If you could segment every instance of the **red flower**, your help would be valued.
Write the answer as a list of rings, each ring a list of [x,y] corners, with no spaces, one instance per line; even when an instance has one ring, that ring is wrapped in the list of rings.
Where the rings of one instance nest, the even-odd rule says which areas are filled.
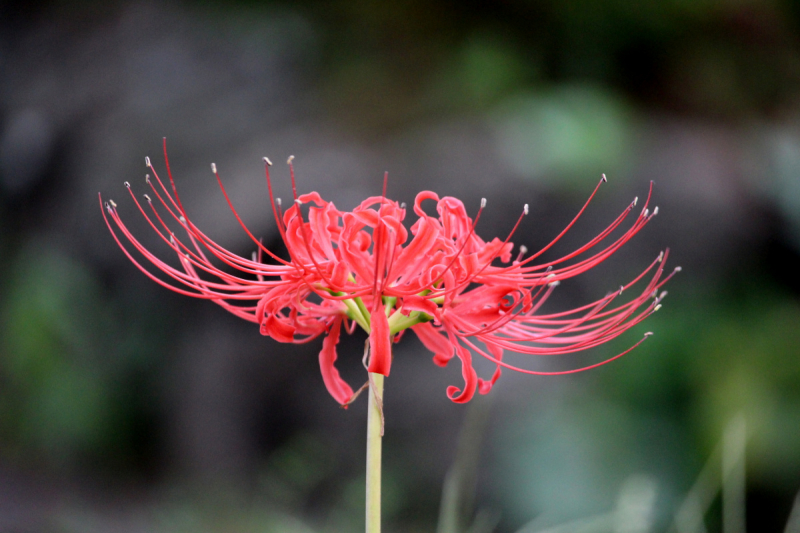
[[[460,359],[465,386],[447,388],[448,398],[458,403],[469,401],[476,391],[488,394],[504,367],[531,374],[563,374],[587,370],[614,360],[641,344],[643,338],[623,353],[596,364],[563,372],[540,372],[518,368],[502,360],[505,350],[529,355],[555,355],[581,351],[613,339],[657,310],[665,293],[658,291],[679,268],[664,277],[664,252],[638,276],[620,289],[582,307],[559,313],[539,314],[539,309],[560,282],[577,275],[604,261],[643,228],[659,210],[648,211],[649,196],[630,227],[615,239],[609,237],[635,209],[636,199],[604,231],[580,248],[556,260],[537,265],[533,262],[569,230],[597,191],[599,184],[573,221],[545,248],[526,258],[526,247],[520,247],[517,258],[511,262],[513,246],[509,239],[527,212],[527,206],[506,240],[483,241],[474,230],[486,201],[472,220],[461,201],[426,191],[418,193],[413,209],[418,218],[408,231],[403,225],[407,208],[381,195],[369,198],[351,212],[342,212],[315,192],[296,197],[293,205],[282,213],[280,200],[273,197],[268,168],[271,163],[265,157],[269,195],[279,231],[290,257],[285,261],[263,246],[241,222],[212,164],[213,171],[236,218],[259,249],[252,259],[243,258],[216,244],[192,223],[181,203],[167,164],[171,193],[146,159],[155,180],[146,179],[157,202],[145,194],[146,206],[131,192],[132,199],[152,228],[174,251],[182,268],[173,267],[148,251],[122,223],[113,200],[106,203],[103,215],[112,234],[128,258],[151,279],[175,292],[213,301],[235,315],[260,325],[260,332],[281,342],[304,343],[326,333],[319,359],[324,383],[335,400],[346,407],[354,392],[335,369],[336,350],[342,325],[351,333],[357,324],[370,334],[369,371],[389,376],[392,361],[391,346],[409,328],[433,354],[436,365],[445,366],[455,355]],[[490,379],[478,378],[471,361],[473,351],[497,364]],[[171,282],[156,276],[136,260],[114,227],[137,251],[162,272]],[[636,284],[644,285],[631,300],[618,305],[617,298]],[[436,202],[438,217],[427,216],[420,205],[426,200]],[[185,237],[177,236],[166,222],[180,227]],[[306,216],[300,209],[308,204]]]

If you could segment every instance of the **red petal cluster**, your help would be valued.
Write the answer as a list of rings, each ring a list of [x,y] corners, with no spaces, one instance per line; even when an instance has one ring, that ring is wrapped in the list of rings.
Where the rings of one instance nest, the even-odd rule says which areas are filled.
[[[283,213],[273,197],[267,164],[267,183],[278,229],[290,255],[285,261],[263,246],[242,223],[219,180],[220,186],[236,218],[259,249],[252,259],[242,258],[215,243],[190,221],[179,197],[167,163],[169,190],[147,160],[154,177],[146,179],[156,200],[145,194],[146,204],[131,193],[133,201],[154,230],[178,257],[180,268],[169,265],[147,250],[124,225],[113,201],[106,202],[105,220],[115,240],[133,263],[155,282],[179,293],[213,301],[235,315],[258,324],[262,333],[282,342],[303,343],[327,333],[319,358],[323,381],[335,400],[346,407],[354,391],[340,376],[334,365],[342,323],[350,333],[358,323],[370,333],[369,371],[389,376],[392,360],[391,345],[407,327],[413,330],[439,366],[445,366],[455,355],[461,363],[464,386],[447,388],[448,398],[459,403],[470,401],[476,391],[488,394],[504,367],[531,374],[563,374],[589,369],[618,358],[642,343],[642,339],[625,352],[600,363],[561,372],[539,372],[516,367],[503,360],[505,351],[534,355],[567,354],[591,348],[616,337],[660,308],[660,288],[679,268],[664,276],[665,253],[661,254],[636,278],[603,298],[569,311],[541,315],[540,308],[561,281],[578,275],[605,260],[641,230],[658,211],[648,209],[650,194],[638,214],[633,215],[636,200],[594,238],[576,250],[554,261],[533,263],[571,228],[598,190],[600,183],[572,222],[548,246],[526,258],[524,246],[513,261],[510,238],[527,211],[527,206],[508,238],[483,241],[474,230],[481,211],[471,220],[461,200],[425,191],[418,194],[412,209],[418,218],[408,230],[403,224],[407,208],[381,195],[369,198],[351,212],[342,212],[315,192],[296,197],[293,205]],[[494,374],[487,379],[479,378],[471,364],[474,352],[496,364]],[[123,239],[170,280],[155,276],[136,259]],[[642,286],[634,298],[619,304],[622,293],[637,284]],[[421,208],[424,201],[435,201],[438,217],[430,216]],[[615,232],[630,215],[634,219],[625,231]],[[181,237],[169,228],[178,226]]]

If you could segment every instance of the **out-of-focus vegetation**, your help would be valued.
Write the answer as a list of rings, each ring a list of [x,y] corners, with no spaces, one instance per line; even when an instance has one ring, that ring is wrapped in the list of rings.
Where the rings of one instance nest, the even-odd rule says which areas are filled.
[[[442,503],[462,514],[439,523],[439,531],[539,531],[567,523],[566,530],[659,531],[670,528],[707,465],[718,465],[716,451],[732,420],[742,415],[746,429],[746,518],[749,531],[784,531],[800,486],[800,66],[800,9],[796,2],[741,0],[422,2],[250,2],[3,3],[0,7],[0,426],[0,529],[29,531],[350,531],[362,527],[364,406],[342,411],[326,397],[315,361],[319,346],[279,346],[205,302],[188,301],[151,283],[117,250],[100,217],[97,191],[118,200],[125,219],[148,246],[159,247],[125,197],[124,180],[143,193],[143,155],[157,158],[161,135],[170,137],[172,167],[185,203],[204,231],[243,256],[252,251],[208,174],[208,162],[216,161],[246,222],[274,249],[281,247],[267,212],[259,158],[295,156],[300,184],[348,209],[378,190],[383,170],[390,171],[389,195],[409,203],[421,188],[459,196],[472,207],[489,198],[478,233],[504,236],[527,201],[532,213],[512,240],[533,250],[546,244],[567,224],[604,171],[611,179],[559,250],[582,246],[652,181],[660,215],[608,265],[558,289],[552,305],[578,306],[632,278],[666,246],[684,271],[669,284],[664,309],[614,344],[566,362],[526,362],[541,369],[618,354],[649,330],[656,334],[636,351],[606,367],[571,377],[543,378],[505,374],[493,391],[479,456],[457,441],[465,410],[443,397],[458,371],[435,367],[412,338],[399,343],[387,394],[384,506],[387,531],[435,531]],[[363,338],[341,340],[342,374],[355,385],[363,376],[359,361]],[[721,530],[725,505],[714,495],[705,519],[709,531]],[[453,486],[453,479],[473,479],[478,491]],[[277,168],[279,195],[289,191]]]

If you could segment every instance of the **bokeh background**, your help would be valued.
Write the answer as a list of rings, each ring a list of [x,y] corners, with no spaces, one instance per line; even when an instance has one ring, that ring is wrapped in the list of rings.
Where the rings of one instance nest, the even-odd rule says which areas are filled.
[[[0,530],[19,532],[340,532],[363,528],[365,403],[343,410],[326,394],[318,369],[319,342],[306,346],[279,345],[215,306],[174,294],[145,279],[116,247],[102,220],[97,194],[116,200],[127,223],[164,258],[170,254],[142,222],[122,182],[144,194],[145,154],[162,170],[161,137],[168,137],[171,165],[190,215],[215,240],[248,257],[253,248],[229,211],[208,167],[214,161],[247,225],[275,249],[281,248],[267,203],[261,156],[272,157],[279,195],[289,197],[288,169],[279,163],[294,153],[300,190],[316,190],[343,210],[380,191],[384,170],[389,170],[389,196],[409,203],[422,188],[460,197],[474,214],[482,196],[489,201],[477,231],[484,237],[507,234],[526,202],[532,211],[512,240],[535,251],[565,227],[605,171],[609,178],[584,217],[550,257],[566,253],[598,232],[654,181],[659,216],[611,261],[555,291],[552,309],[581,305],[630,280],[667,246],[684,271],[670,282],[663,310],[613,344],[565,361],[525,361],[529,368],[554,369],[597,361],[629,347],[647,330],[656,334],[633,353],[600,369],[572,376],[543,378],[506,372],[491,394],[464,408],[446,400],[445,388],[461,381],[459,368],[439,369],[412,335],[399,344],[386,392],[384,511],[387,532],[436,532],[447,470],[460,495],[461,533],[477,517],[473,531],[536,531],[580,519],[585,531],[667,531],[696,483],[708,493],[705,526],[709,532],[723,529],[717,477],[721,439],[728,431],[727,451],[745,448],[746,491],[739,501],[750,531],[784,532],[800,482],[800,3],[774,0],[584,0],[249,2],[0,2]],[[355,386],[364,379],[360,361],[364,337],[356,335],[340,343],[341,374]],[[601,522],[621,508],[633,509],[631,521]]]

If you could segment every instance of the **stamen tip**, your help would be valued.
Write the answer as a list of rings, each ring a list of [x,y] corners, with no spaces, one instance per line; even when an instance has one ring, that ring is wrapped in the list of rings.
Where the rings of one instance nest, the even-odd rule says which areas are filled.
[[[603,182],[607,182],[608,181],[606,176],[604,172],[602,175],[602,180]]]
[[[178,217],[180,222],[184,224],[186,223],[186,221],[185,217],[181,215],[181,216]]]
[[[653,335],[653,332],[646,332],[644,335],[644,337],[648,337]]]
[[[649,209],[645,208],[647,209],[644,210],[643,217],[648,217],[649,213]]]
[[[303,204],[303,202],[299,199],[295,199],[294,202],[299,206]]]
[[[267,165],[272,166],[272,163],[268,157],[263,157],[263,160]]]
[[[131,186],[129,182],[127,181],[125,181],[124,184],[125,187],[129,189],[131,188]]]
[[[658,206],[656,206],[653,211],[652,215],[655,216],[657,215],[659,210]]]
[[[275,201],[278,206],[280,207],[282,205],[282,201],[281,198],[277,197]]]
[[[676,266],[678,267],[675,267],[674,271],[676,272],[680,272],[682,271],[682,267],[680,266]]]
[[[406,209],[407,205],[406,202],[401,202],[400,204],[400,208],[402,209]]]
[[[117,205],[113,200],[109,199],[108,202],[114,209],[115,207],[116,209]]]
[[[524,204],[524,208],[523,208],[525,216],[526,215],[528,215],[529,211],[529,206],[526,202],[526,204]]]
[[[291,165],[293,160],[295,157],[294,155],[290,155],[287,160],[287,164]]]
[[[485,209],[487,202],[486,198],[482,198],[481,200],[480,207]]]
[[[638,197],[637,195],[634,199],[633,204],[633,206],[636,206],[638,202]]]
[[[146,179],[146,183],[150,184],[150,175],[148,174],[147,173],[145,177]]]
[[[143,194],[143,197],[149,202],[147,203],[152,203],[152,201],[148,194]]]
[[[624,286],[621,285],[619,289],[619,295],[622,295],[624,290]]]
[[[212,173],[217,174],[217,168],[215,163],[211,163],[211,167]]]
[[[663,250],[659,255],[657,260],[659,263],[663,261],[664,254]]]
[[[145,159],[146,167],[151,168],[152,168],[151,162],[149,156],[146,156]]]
[[[519,249],[521,254],[523,254],[523,255],[527,253],[528,249],[525,245],[520,245],[520,247]]]
[[[654,307],[653,312],[654,312],[658,311],[662,306],[661,304],[658,304]]]
[[[559,286],[561,281],[557,280],[549,283],[548,282],[548,286],[553,288]]]

